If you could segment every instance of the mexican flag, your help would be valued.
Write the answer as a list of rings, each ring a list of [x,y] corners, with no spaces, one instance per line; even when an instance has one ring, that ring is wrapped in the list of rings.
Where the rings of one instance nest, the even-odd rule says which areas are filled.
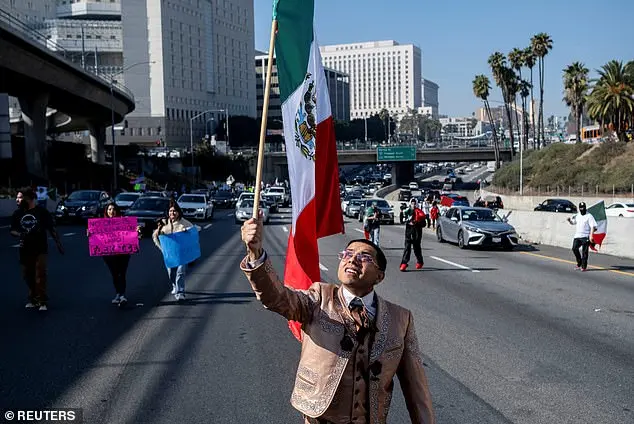
[[[593,236],[594,243],[590,245],[590,248],[595,251],[597,251],[596,246],[597,245],[601,246],[607,234],[607,220],[605,212],[605,205],[604,201],[600,201],[587,209],[587,212],[591,214],[594,218],[597,223],[597,229]]]
[[[277,20],[277,33],[275,47],[287,158],[292,199],[292,228],[289,235],[284,280],[288,286],[298,289],[307,289],[313,282],[320,281],[318,238],[344,232],[339,193],[339,174],[333,121],[329,95],[319,49],[316,42],[313,24],[314,16],[314,0],[276,0],[274,4],[273,20]],[[301,329],[298,323],[290,322],[290,328],[294,335],[301,341]]]

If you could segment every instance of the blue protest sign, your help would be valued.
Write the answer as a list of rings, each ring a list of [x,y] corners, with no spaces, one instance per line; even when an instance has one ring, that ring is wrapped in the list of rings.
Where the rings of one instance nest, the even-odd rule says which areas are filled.
[[[167,235],[160,235],[159,239],[161,246],[166,267],[172,268],[190,263],[197,259],[201,256],[198,230],[194,227],[187,231],[174,233]]]

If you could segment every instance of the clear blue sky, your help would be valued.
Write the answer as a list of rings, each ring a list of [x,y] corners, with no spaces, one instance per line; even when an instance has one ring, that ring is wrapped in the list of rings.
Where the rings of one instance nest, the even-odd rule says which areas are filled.
[[[452,116],[469,116],[481,105],[473,96],[471,83],[475,75],[483,73],[491,77],[487,62],[488,56],[496,50],[506,54],[514,47],[524,48],[529,45],[531,36],[539,32],[547,32],[553,40],[553,49],[546,58],[545,89],[544,103],[545,115],[568,115],[568,109],[562,101],[562,69],[574,61],[582,61],[591,71],[591,76],[596,75],[595,70],[610,60],[615,59],[625,61],[634,60],[634,0],[535,0],[528,2],[501,0],[390,0],[316,0],[315,24],[320,45],[392,39],[404,44],[412,43],[420,47],[423,54],[423,76],[439,84],[440,113]],[[268,51],[272,0],[255,0],[255,22],[256,50]],[[499,89],[495,86],[490,99],[501,100]],[[538,67],[534,68],[536,88]]]

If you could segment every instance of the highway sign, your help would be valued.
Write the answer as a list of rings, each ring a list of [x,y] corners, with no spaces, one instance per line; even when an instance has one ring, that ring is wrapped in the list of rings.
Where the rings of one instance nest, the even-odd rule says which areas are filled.
[[[391,146],[389,147],[377,147],[377,161],[380,162],[409,161],[416,161],[416,146]]]

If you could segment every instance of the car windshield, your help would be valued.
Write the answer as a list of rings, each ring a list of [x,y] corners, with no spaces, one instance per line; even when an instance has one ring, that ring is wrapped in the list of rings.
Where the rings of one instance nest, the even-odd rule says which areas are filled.
[[[253,208],[254,202],[255,201],[251,199],[247,199],[241,202],[241,208]]]
[[[285,190],[282,188],[269,188],[269,190],[268,190],[270,193],[283,194]]]
[[[184,195],[179,198],[179,202],[188,203],[205,203],[204,201],[204,197],[202,196],[188,195]]]
[[[158,197],[162,197],[162,193],[158,192],[146,192],[145,191],[144,196],[150,197],[154,197],[154,196]]]
[[[493,210],[487,209],[464,209],[461,211],[462,219],[465,221],[496,222],[502,222],[502,220]]]
[[[372,206],[373,203],[376,203],[377,207],[382,208],[388,208],[390,207],[387,201],[383,200],[376,200],[372,199],[374,200],[368,201],[367,205],[368,207]]]
[[[363,203],[362,200],[358,199],[353,199],[355,200],[350,201],[350,205],[357,206],[361,205]]]
[[[136,194],[127,194],[123,193],[116,196],[116,201],[119,201],[132,202],[138,199],[140,195]]]
[[[132,209],[139,210],[164,211],[166,211],[169,205],[169,199],[159,198],[140,198],[133,204]]]
[[[630,203],[626,204],[627,207],[630,208],[634,208],[634,203]]]
[[[226,198],[224,199],[232,198],[233,196],[231,192],[227,191],[220,191],[215,194],[215,198]]]
[[[78,191],[71,193],[68,198],[68,200],[73,201],[95,201],[99,200],[100,193],[95,191]]]

